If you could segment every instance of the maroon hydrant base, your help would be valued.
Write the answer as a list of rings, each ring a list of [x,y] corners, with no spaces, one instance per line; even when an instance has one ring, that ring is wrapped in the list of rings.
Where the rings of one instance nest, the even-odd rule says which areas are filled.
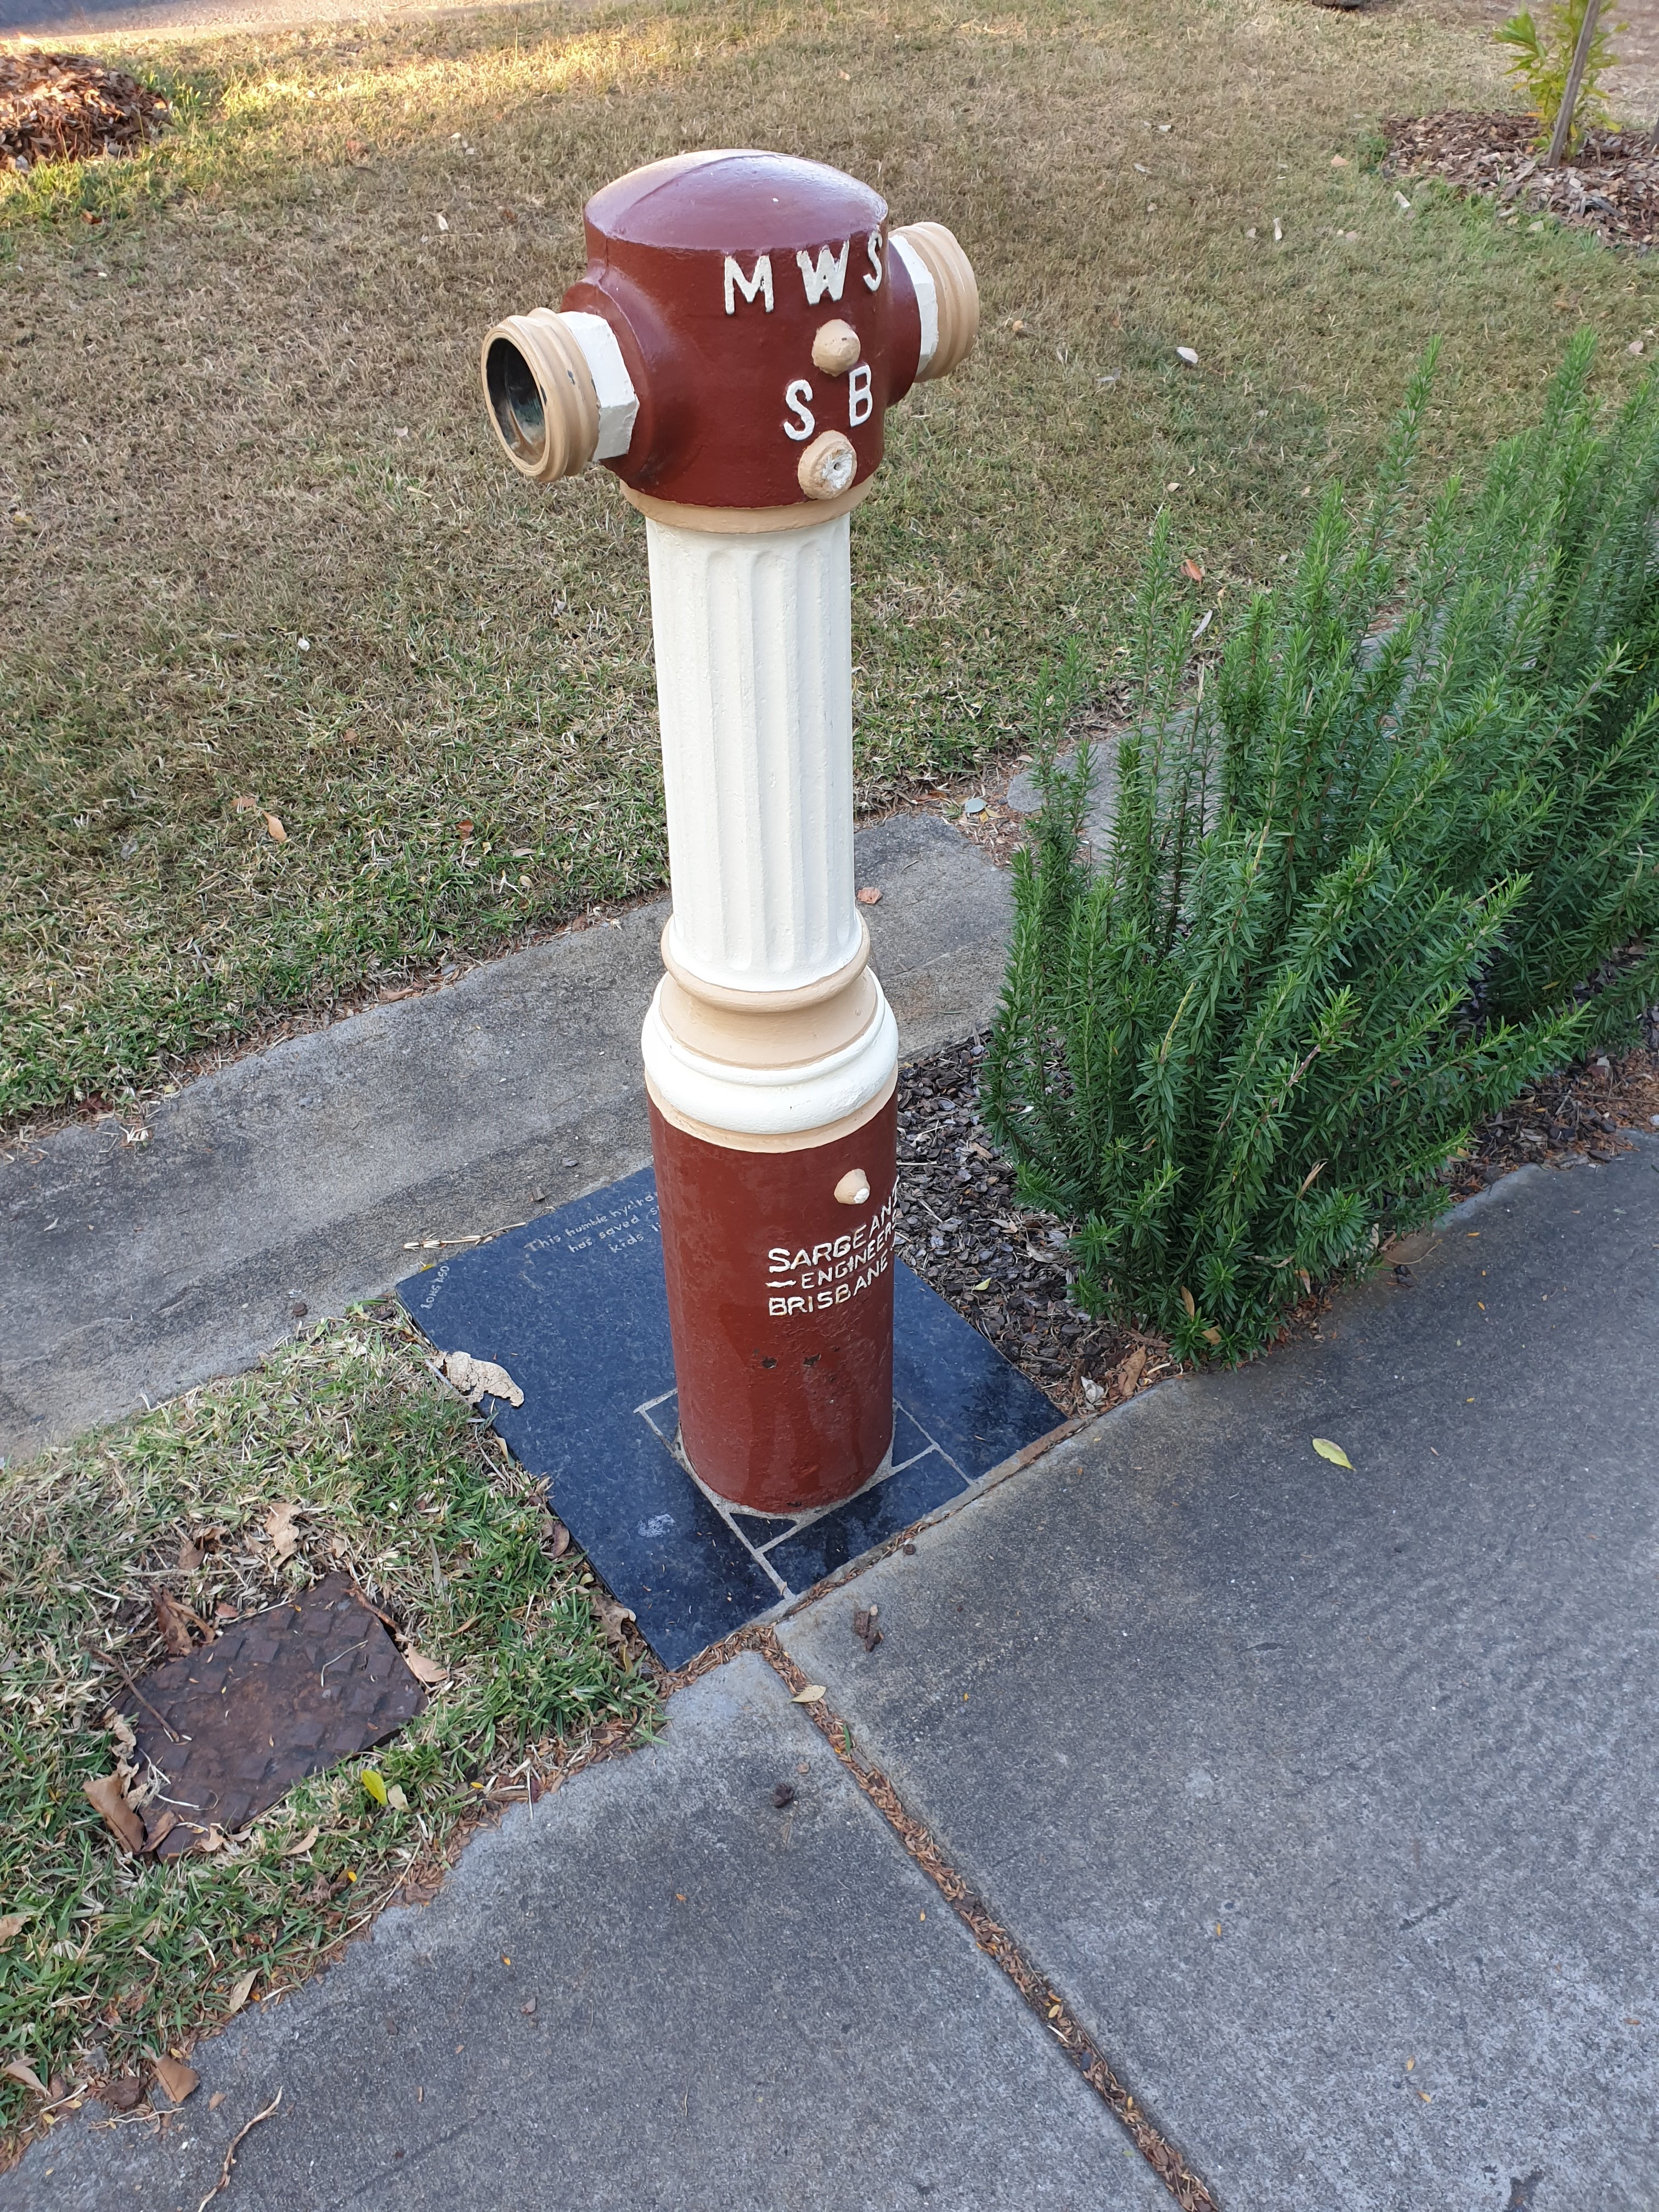
[[[683,1447],[696,1475],[720,1498],[757,1511],[781,1513],[829,1504],[856,1492],[881,1467],[892,1438],[892,1229],[897,1106],[893,1099],[854,1133],[807,1150],[750,1152],[708,1143],[669,1123],[652,1103],[651,1121]],[[854,1168],[867,1177],[871,1197],[861,1207],[840,1203],[835,1185]]]

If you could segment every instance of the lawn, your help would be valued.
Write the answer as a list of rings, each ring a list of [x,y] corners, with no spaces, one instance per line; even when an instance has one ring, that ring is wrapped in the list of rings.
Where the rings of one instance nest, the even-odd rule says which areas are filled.
[[[592,1574],[548,1519],[539,1487],[511,1465],[467,1405],[425,1371],[422,1343],[400,1317],[360,1313],[301,1333],[250,1375],[196,1391],[123,1429],[96,1433],[25,1468],[0,1475],[0,2067],[21,2060],[55,2096],[104,2075],[148,2076],[151,2062],[236,2008],[293,1986],[370,1919],[398,1887],[434,1873],[501,1782],[522,1796],[527,1760],[544,1776],[586,1755],[598,1735],[627,1741],[656,1711],[652,1679],[611,1647],[594,1607]],[[337,1568],[348,1571],[420,1654],[449,1671],[421,1715],[389,1744],[304,1782],[222,1849],[162,1864],[120,1855],[82,1785],[111,1771],[117,1746],[104,1721],[130,1679],[165,1655],[153,1606],[161,1589],[211,1621],[219,1603],[250,1613]],[[36,2118],[41,2101],[24,2081],[0,2077],[0,2136]],[[287,1559],[272,1540],[270,1512],[286,1504],[300,1544]]]
[[[1659,313],[1649,267],[1553,227],[1533,232],[1425,186],[1407,210],[1373,161],[1384,114],[1504,100],[1498,57],[1474,11],[1413,0],[1347,15],[1291,0],[1103,0],[965,18],[922,4],[736,7],[691,0],[672,9],[536,10],[143,47],[137,58],[176,93],[179,131],[137,161],[0,179],[0,532],[5,558],[2,1116],[13,1126],[155,1084],[200,1048],[493,949],[661,882],[665,866],[641,525],[605,476],[536,493],[496,457],[475,386],[478,335],[501,312],[554,301],[579,270],[583,198],[627,167],[686,146],[754,142],[819,156],[873,180],[901,218],[947,221],[976,261],[986,311],[981,346],[963,371],[899,410],[883,484],[854,526],[860,790],[866,805],[968,769],[1018,734],[1036,666],[1069,633],[1110,665],[1113,617],[1162,501],[1215,599],[1274,572],[1328,477],[1364,466],[1431,331],[1445,341],[1431,452],[1474,453],[1525,412],[1576,323],[1597,329],[1609,388],[1640,373],[1626,349]]]

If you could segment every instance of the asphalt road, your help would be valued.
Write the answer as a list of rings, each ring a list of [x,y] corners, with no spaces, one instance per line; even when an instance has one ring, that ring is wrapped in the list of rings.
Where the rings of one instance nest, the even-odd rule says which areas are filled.
[[[63,46],[137,33],[218,33],[239,30],[271,31],[306,23],[378,23],[398,18],[423,18],[453,10],[424,5],[377,5],[363,0],[75,0],[68,6],[41,0],[0,0],[0,39],[20,35],[31,41]]]

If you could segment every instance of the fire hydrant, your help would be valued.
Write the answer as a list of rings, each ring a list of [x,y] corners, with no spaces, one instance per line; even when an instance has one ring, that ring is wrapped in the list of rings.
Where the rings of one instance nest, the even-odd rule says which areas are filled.
[[[896,1022],[874,974],[854,878],[849,522],[883,459],[884,412],[919,380],[946,375],[969,350],[979,321],[975,276],[952,234],[933,223],[889,230],[885,203],[869,188],[825,166],[761,151],[691,154],[648,165],[601,190],[585,208],[588,266],[560,308],[507,318],[483,340],[482,375],[496,434],[515,468],[541,483],[604,463],[646,518],[673,902],[643,1042],[684,1456],[715,1497],[757,1512],[789,1513],[851,1495],[879,1472],[891,1448]]]

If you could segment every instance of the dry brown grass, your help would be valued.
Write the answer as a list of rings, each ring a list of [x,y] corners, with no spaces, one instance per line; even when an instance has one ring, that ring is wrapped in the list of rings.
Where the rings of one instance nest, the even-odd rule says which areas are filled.
[[[630,164],[690,144],[758,142],[816,155],[876,180],[899,216],[949,222],[975,258],[987,306],[983,341],[964,373],[900,411],[884,485],[855,528],[861,773],[866,799],[965,766],[1007,738],[1044,651],[1077,628],[1110,659],[1106,620],[1166,499],[1212,587],[1269,575],[1326,474],[1364,460],[1431,331],[1446,337],[1436,445],[1461,453],[1497,435],[1582,319],[1607,332],[1610,382],[1655,306],[1650,270],[1578,239],[1503,235],[1488,213],[1429,196],[1408,218],[1364,157],[1381,115],[1503,99],[1484,27],[1417,0],[1341,15],[1294,0],[1099,0],[969,18],[927,4],[734,7],[697,0],[668,12],[535,10],[144,49],[185,119],[174,140],[131,163],[0,180],[0,534],[7,574],[0,705],[5,721],[3,1110],[15,1117],[155,1079],[171,1056],[296,1005],[418,969],[450,947],[481,951],[659,879],[663,861],[641,529],[604,476],[538,495],[495,459],[474,386],[477,336],[501,311],[556,300],[578,269],[583,198]]]

